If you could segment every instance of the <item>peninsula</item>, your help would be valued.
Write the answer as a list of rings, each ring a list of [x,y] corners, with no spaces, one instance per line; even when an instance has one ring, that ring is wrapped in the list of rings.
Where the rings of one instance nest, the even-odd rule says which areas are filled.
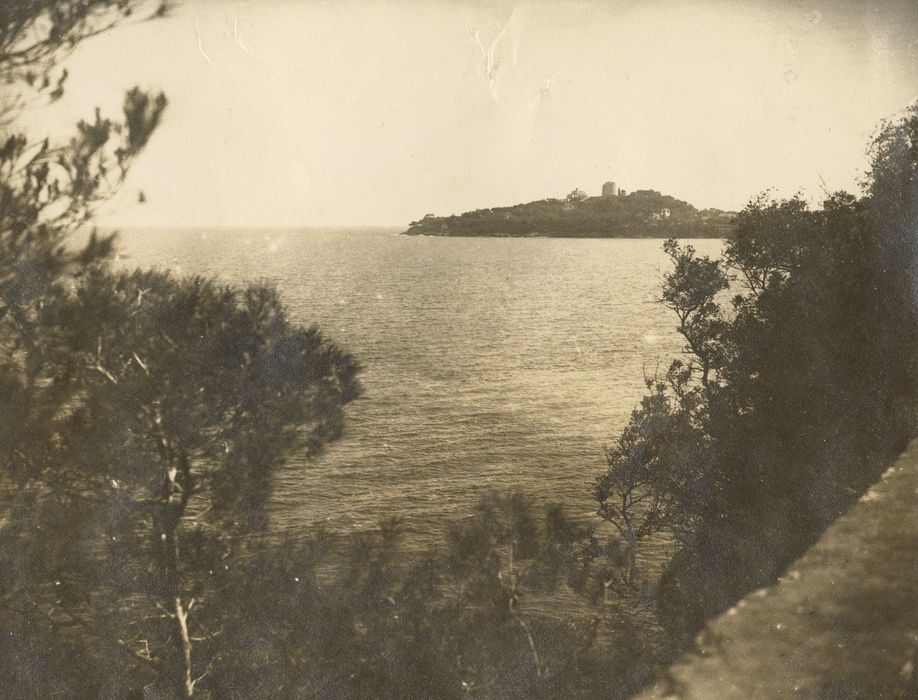
[[[563,199],[551,198],[512,206],[470,211],[460,215],[440,216],[428,214],[421,219],[410,223],[406,235],[463,236],[502,236],[662,238],[676,237],[719,238],[727,235],[734,213],[715,209],[699,210],[686,202],[653,190],[639,190],[627,193],[612,182],[603,184],[601,196],[590,196],[580,189],[575,189]]]

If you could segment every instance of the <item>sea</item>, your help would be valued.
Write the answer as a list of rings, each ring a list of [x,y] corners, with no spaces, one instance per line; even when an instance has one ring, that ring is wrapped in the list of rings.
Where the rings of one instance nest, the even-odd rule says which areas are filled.
[[[437,543],[448,523],[469,516],[484,494],[521,491],[538,504],[561,503],[574,519],[595,519],[594,482],[605,468],[604,447],[612,445],[646,390],[644,382],[683,353],[674,318],[658,301],[667,261],[660,239],[473,238],[404,236],[396,229],[131,229],[121,232],[119,264],[216,276],[228,282],[267,281],[277,286],[293,320],[318,327],[361,360],[364,395],[348,407],[346,434],[315,460],[295,453],[276,475],[269,515],[272,533],[302,534],[319,525],[334,534],[375,529],[383,518],[399,517],[407,546],[422,549]],[[720,254],[720,240],[691,241],[701,253]]]

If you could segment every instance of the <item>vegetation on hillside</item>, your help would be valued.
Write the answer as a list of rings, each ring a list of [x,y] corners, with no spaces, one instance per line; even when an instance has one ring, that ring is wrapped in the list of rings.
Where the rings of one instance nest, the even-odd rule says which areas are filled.
[[[666,372],[648,383],[650,391],[608,457],[608,468],[595,487],[602,517],[616,523],[625,519],[618,502],[636,485],[653,518],[650,529],[675,535],[679,548],[662,578],[659,602],[660,618],[673,635],[684,638],[743,594],[774,579],[866,487],[915,432],[918,391],[918,309],[915,282],[918,277],[918,106],[912,105],[901,118],[882,125],[871,149],[872,163],[863,198],[836,192],[816,210],[797,197],[783,201],[759,196],[737,215],[721,260],[699,257],[692,247],[669,240],[664,246],[674,265],[664,278],[662,302],[674,312],[685,343],[685,358],[675,359]]]
[[[507,207],[477,210],[447,217],[438,217],[431,214],[411,223],[407,233],[413,235],[474,236],[626,237],[666,238],[671,237],[723,237],[729,229],[731,213],[714,209],[698,210],[688,203],[652,190],[639,190],[631,193],[614,196],[564,200],[548,199]]]
[[[212,280],[151,272],[114,272],[108,265],[115,238],[98,236],[91,226],[94,205],[116,189],[164,116],[167,98],[133,89],[125,97],[123,122],[96,115],[79,123],[71,141],[58,145],[7,132],[0,147],[0,493],[3,509],[0,537],[0,657],[5,693],[12,697],[124,697],[144,687],[165,697],[190,697],[205,668],[193,648],[211,634],[198,623],[216,597],[211,572],[232,563],[234,540],[256,528],[272,470],[295,448],[312,455],[341,434],[344,405],[359,396],[358,363],[319,333],[290,323],[275,291],[259,285],[231,289]],[[112,0],[4,4],[0,14],[0,67],[8,86],[23,86],[5,105],[13,115],[26,100],[58,99],[67,73],[54,74],[54,59],[73,44],[142,8],[159,18],[164,7]],[[79,248],[73,238],[89,228],[88,242]]]

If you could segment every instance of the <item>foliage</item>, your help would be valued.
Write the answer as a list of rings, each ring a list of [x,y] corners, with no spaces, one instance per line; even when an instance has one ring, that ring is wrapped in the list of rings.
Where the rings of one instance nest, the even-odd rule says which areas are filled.
[[[751,588],[767,583],[860,493],[915,429],[916,355],[918,348],[916,309],[918,188],[918,112],[912,106],[901,119],[883,125],[871,151],[873,164],[864,198],[836,192],[814,211],[799,196],[783,201],[762,194],[737,215],[721,260],[699,258],[691,247],[668,241],[664,247],[674,264],[664,280],[662,301],[676,316],[687,359],[674,361],[662,380],[649,382],[650,391],[608,457],[608,470],[597,482],[598,513],[621,531],[633,550],[638,540],[659,531],[676,535],[681,547],[662,578],[661,614],[675,635],[691,634],[706,616],[718,612]]]
[[[28,459],[25,453],[51,441],[54,424],[76,389],[71,363],[52,328],[39,329],[39,317],[50,300],[64,296],[76,279],[111,255],[114,236],[100,236],[93,229],[82,248],[73,246],[74,231],[88,229],[94,205],[121,183],[131,163],[158,124],[167,104],[164,94],[150,96],[136,88],[125,95],[123,123],[104,118],[97,111],[93,121],[80,121],[75,135],[66,144],[54,145],[47,139],[34,143],[22,133],[8,133],[0,150],[0,349],[0,379],[7,404],[0,415],[0,434],[3,451],[0,460],[9,468]],[[98,2],[4,4],[0,17],[2,33],[0,64],[7,82],[16,80],[22,60],[51,71],[49,63],[59,51],[106,24],[104,18],[129,12],[135,3]]]
[[[518,494],[484,497],[471,518],[451,524],[440,549],[412,554],[397,520],[383,521],[377,531],[336,538],[319,530],[301,538],[216,540],[195,529],[185,532],[182,544],[195,563],[183,569],[187,587],[198,601],[189,620],[198,667],[194,695],[223,698],[294,697],[504,698],[509,697],[629,697],[652,673],[663,645],[648,614],[620,604],[609,588],[609,578],[623,561],[612,547],[601,546],[583,525],[572,524],[557,505],[539,510]],[[82,557],[73,555],[56,570],[58,605],[46,608],[40,591],[15,599],[29,608],[18,611],[5,624],[27,643],[10,650],[10,656],[24,665],[10,680],[25,695],[62,688],[81,696],[129,696],[152,691],[153,668],[139,658],[169,643],[169,618],[160,608],[142,605],[145,596],[155,597],[146,565],[137,566],[138,531],[122,527],[84,570],[96,580],[74,580]],[[92,524],[99,515],[90,513],[80,522]],[[18,627],[26,619],[39,630]],[[44,552],[35,563],[53,561]],[[91,604],[82,597],[92,590]],[[36,659],[47,663],[39,672]]]
[[[51,449],[19,468],[15,476],[32,501],[21,506],[11,528],[24,534],[30,526],[45,529],[45,547],[60,544],[41,561],[47,576],[8,582],[7,594],[30,600],[54,621],[82,627],[82,633],[96,636],[96,645],[113,646],[167,675],[178,667],[187,675],[198,661],[189,657],[186,667],[174,660],[177,633],[189,656],[191,639],[204,633],[189,613],[206,615],[216,593],[206,572],[231,559],[233,538],[262,526],[272,470],[298,445],[310,455],[341,434],[344,405],[358,396],[357,364],[315,330],[290,325],[275,292],[262,286],[236,290],[201,278],[179,279],[157,272],[114,273],[99,269],[89,272],[73,294],[45,305],[42,320],[56,333],[56,350],[71,358],[77,391],[57,424]],[[78,531],[61,530],[55,505],[81,521]],[[75,598],[50,600],[63,584],[76,593]],[[12,541],[9,557],[27,560]]]
[[[377,533],[361,533],[345,543],[319,533],[301,542],[288,542],[254,553],[242,566],[220,572],[221,600],[226,606],[218,621],[222,628],[212,672],[200,685],[218,697],[316,696],[344,698],[503,698],[629,696],[647,677],[652,667],[651,631],[623,618],[599,596],[591,599],[589,591],[602,590],[598,553],[584,549],[585,529],[569,522],[557,506],[539,512],[518,494],[485,497],[469,520],[452,524],[442,548],[422,555],[407,555],[396,521],[384,522]],[[567,601],[563,612],[556,609],[559,601]],[[630,653],[644,644],[643,654]],[[273,595],[260,595],[266,585]]]
[[[72,49],[82,40],[112,28],[115,24],[138,11],[145,11],[151,16],[164,16],[171,6],[168,2],[149,3],[136,0],[21,0],[0,5],[0,58],[5,76],[13,80],[22,80],[31,85],[38,79],[48,77],[40,74],[51,68],[60,58],[61,53]]]
[[[23,696],[55,695],[63,687],[81,696],[124,695],[141,680],[155,692],[191,697],[197,675],[205,665],[191,654],[196,635],[202,634],[193,617],[213,601],[207,573],[231,554],[230,542],[262,525],[271,472],[295,449],[312,456],[342,433],[344,406],[360,394],[357,362],[319,333],[290,323],[275,291],[255,284],[238,290],[201,278],[184,279],[157,272],[116,272],[107,265],[115,237],[100,237],[91,225],[94,204],[118,186],[162,119],[167,99],[134,89],[125,96],[123,123],[102,117],[78,123],[76,135],[66,144],[33,143],[23,134],[11,133],[0,147],[0,486],[6,514],[0,528],[0,558],[8,565],[0,582],[4,674],[9,691]],[[6,3],[0,13],[0,64],[7,79],[33,86],[40,70],[39,92],[50,86],[54,60],[76,43],[134,11],[135,2]],[[63,675],[44,676],[37,670],[43,661]],[[64,72],[50,96],[63,89]],[[67,658],[76,650],[79,665]]]
[[[674,365],[666,380],[648,379],[647,384],[650,393],[644,397],[613,447],[606,448],[607,472],[597,479],[594,495],[599,505],[598,512],[603,519],[611,523],[626,546],[627,562],[623,581],[629,589],[639,585],[638,557],[640,542],[664,532],[683,532],[693,525],[693,512],[683,507],[698,487],[693,469],[702,450],[702,444],[689,445],[700,438],[695,412],[700,404],[695,392],[684,391],[687,375],[680,365]],[[678,398],[671,396],[671,389],[679,394]]]

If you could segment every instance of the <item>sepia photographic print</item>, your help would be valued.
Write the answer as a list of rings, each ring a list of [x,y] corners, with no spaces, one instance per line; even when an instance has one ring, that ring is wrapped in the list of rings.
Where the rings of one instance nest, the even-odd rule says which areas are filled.
[[[918,3],[790,0],[0,0],[0,697],[103,699],[770,699],[861,700],[918,698],[918,179]]]

